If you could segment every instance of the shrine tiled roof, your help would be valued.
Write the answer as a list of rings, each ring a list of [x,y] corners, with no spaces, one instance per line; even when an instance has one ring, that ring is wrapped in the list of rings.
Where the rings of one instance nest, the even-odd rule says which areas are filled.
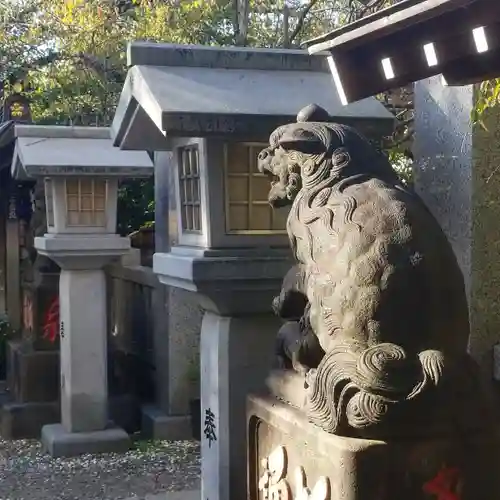
[[[14,124],[12,121],[8,121],[0,124],[0,171],[6,168],[10,168],[14,147]]]
[[[294,120],[298,111],[312,102],[326,109],[333,120],[361,127],[392,130],[394,118],[377,99],[369,98],[347,107],[343,106],[332,88],[331,77],[326,61],[311,57],[303,50],[204,47],[134,42],[129,47],[129,70],[112,127],[116,145],[126,149],[161,149],[166,137],[197,137],[224,136],[241,137],[245,140],[266,140],[275,127]],[[155,138],[160,146],[145,144]]]
[[[462,85],[475,83],[500,76],[500,0],[403,0],[395,5],[305,43],[310,54],[326,57],[333,76],[338,96],[345,105],[394,88],[403,87],[423,79],[442,74],[444,85]]]

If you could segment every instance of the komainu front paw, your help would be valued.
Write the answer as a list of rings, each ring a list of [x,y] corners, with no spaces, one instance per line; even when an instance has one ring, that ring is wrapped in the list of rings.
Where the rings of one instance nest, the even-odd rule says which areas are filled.
[[[311,388],[314,383],[315,379],[316,379],[317,371],[316,369],[311,369],[306,373],[305,378],[304,388],[307,389]]]
[[[296,372],[305,377],[308,372],[310,371],[310,367],[307,366],[301,363],[298,358],[298,352],[294,352],[292,355],[292,366],[295,372]]]

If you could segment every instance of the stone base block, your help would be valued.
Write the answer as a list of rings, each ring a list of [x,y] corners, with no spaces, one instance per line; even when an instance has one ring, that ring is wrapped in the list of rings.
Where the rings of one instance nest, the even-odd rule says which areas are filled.
[[[40,351],[34,350],[31,344],[21,341],[12,341],[8,343],[7,362],[7,380],[9,389],[14,399],[18,402],[49,402],[56,401],[59,396],[60,379],[59,358],[59,351]]]
[[[182,490],[180,491],[166,491],[161,493],[155,494],[150,494],[145,496],[144,500],[201,500],[201,490]],[[137,496],[126,499],[127,500],[139,500]]]
[[[68,457],[86,454],[111,453],[124,453],[130,449],[131,441],[129,436],[123,429],[116,427],[111,427],[107,429],[99,431],[78,433],[73,433],[67,432],[61,424],[45,425],[42,430],[41,437],[43,449],[53,457]]]
[[[500,455],[500,433],[494,432],[481,435],[463,435],[445,439],[411,439],[388,442],[339,437],[326,433],[307,421],[303,412],[289,405],[284,404],[273,398],[250,396],[248,402],[248,499],[253,500],[278,496],[282,498],[307,498],[306,488],[310,488],[312,497],[318,500],[364,500],[368,499],[387,500],[428,500],[432,499],[469,500],[491,500],[500,486],[500,476],[497,471]]]
[[[108,405],[109,419],[128,433],[133,434],[141,430],[141,416],[140,405],[136,397],[131,394],[123,394],[110,396]]]
[[[153,439],[157,439],[173,441],[187,440],[192,439],[191,419],[189,415],[181,416],[172,416],[164,414],[157,406],[142,406],[142,432],[145,436]]]
[[[60,411],[58,402],[46,403],[15,403],[9,402],[4,404],[0,410],[0,433],[4,439],[39,439],[43,426],[56,423],[60,421]]]
[[[44,403],[30,402],[21,403],[12,401],[11,393],[0,390],[0,435],[5,439],[28,439],[40,437],[43,426],[61,422],[59,402],[48,402]],[[123,395],[110,397],[109,404],[109,415],[111,420],[128,433],[133,434],[141,429],[141,415],[138,403],[134,395]]]

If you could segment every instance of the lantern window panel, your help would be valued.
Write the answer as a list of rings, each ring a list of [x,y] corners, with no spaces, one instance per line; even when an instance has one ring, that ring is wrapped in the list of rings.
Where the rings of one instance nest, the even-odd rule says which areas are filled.
[[[179,148],[178,152],[179,158],[179,183],[181,219],[183,232],[202,233],[201,200],[201,185],[199,159],[199,151],[197,145]]]
[[[269,205],[268,196],[270,185],[269,180],[266,175],[259,172],[257,165],[259,152],[268,145],[261,143],[242,143],[233,142],[225,144],[224,167],[226,233],[246,233],[257,234],[280,233],[285,232],[288,212],[286,209],[274,209]]]
[[[45,197],[46,208],[47,226],[53,228],[55,224],[54,219],[54,207],[53,188],[53,184],[51,179],[45,179],[44,183]]]
[[[107,181],[98,179],[69,179],[65,181],[66,197],[66,219],[68,227],[106,227],[106,221]]]

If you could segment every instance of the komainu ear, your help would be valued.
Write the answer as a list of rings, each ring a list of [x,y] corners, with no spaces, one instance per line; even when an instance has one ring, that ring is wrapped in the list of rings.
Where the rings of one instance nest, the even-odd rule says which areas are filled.
[[[312,128],[304,125],[306,124],[295,124],[292,126],[288,127],[278,140],[278,144],[285,150],[294,150],[308,154],[320,154],[325,152],[326,150],[324,142]]]

